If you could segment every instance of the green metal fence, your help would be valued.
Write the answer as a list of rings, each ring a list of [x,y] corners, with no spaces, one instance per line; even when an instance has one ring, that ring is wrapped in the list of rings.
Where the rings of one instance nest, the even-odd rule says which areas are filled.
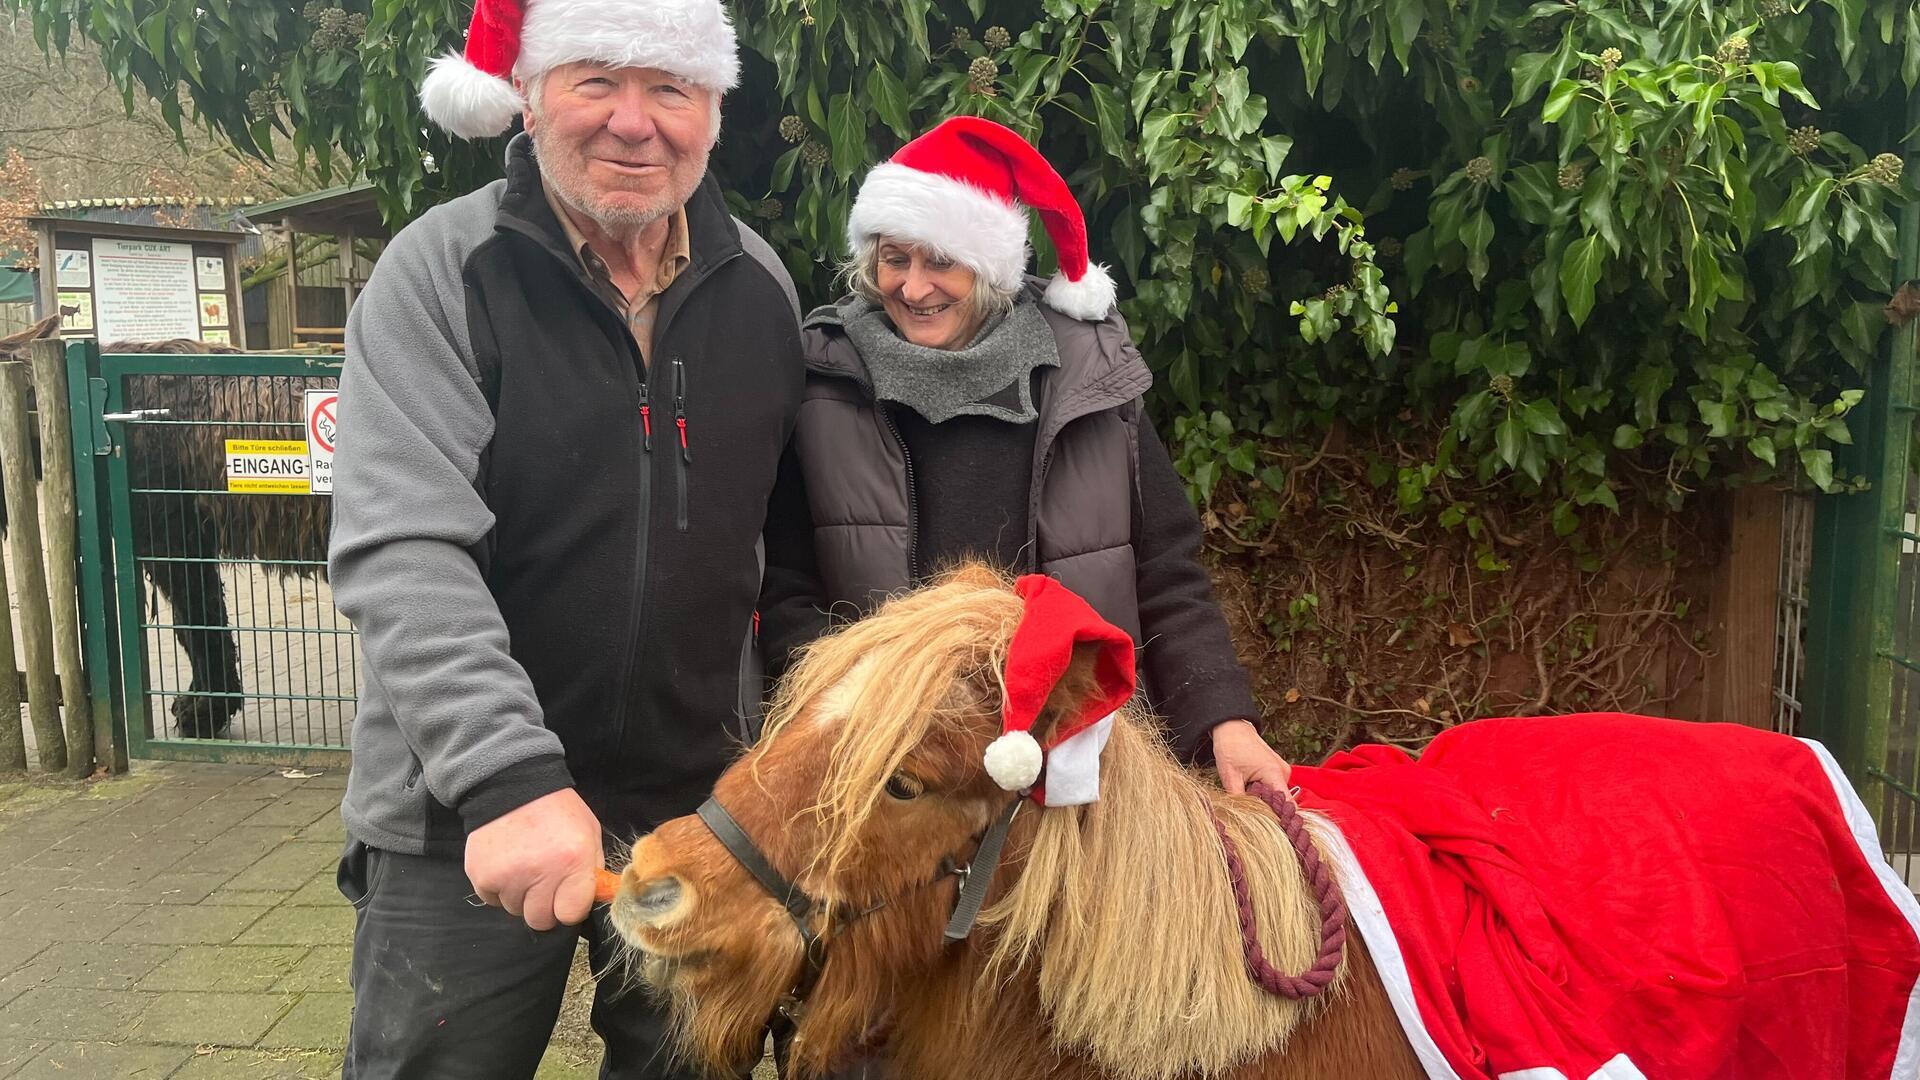
[[[330,499],[286,478],[229,478],[230,456],[282,464],[305,456],[286,453],[308,439],[305,391],[336,388],[339,361],[311,356],[97,354],[91,342],[69,347],[82,506],[82,554],[86,639],[104,680],[131,757],[344,765],[360,670],[356,634],[333,606],[323,570]],[[260,487],[298,488],[298,493],[267,493]]]
[[[1912,885],[1920,886],[1920,523],[1920,452],[1916,452],[1916,409],[1920,407],[1920,324],[1911,324],[1895,334],[1867,374],[1868,396],[1850,423],[1856,441],[1840,462],[1872,485],[1866,493],[1822,498],[1816,514],[1806,653],[1805,732],[1830,746],[1876,817],[1886,852]],[[1909,207],[1901,220],[1900,278],[1920,278],[1920,209]],[[1916,97],[1907,128],[1920,124],[1920,97]],[[1908,152],[1908,170],[1920,169],[1920,154]]]

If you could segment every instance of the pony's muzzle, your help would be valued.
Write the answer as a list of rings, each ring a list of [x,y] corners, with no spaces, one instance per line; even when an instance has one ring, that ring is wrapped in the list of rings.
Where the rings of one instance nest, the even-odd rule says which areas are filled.
[[[640,926],[656,928],[672,921],[680,912],[689,892],[678,877],[670,875],[638,883],[622,891],[619,903],[627,920]]]

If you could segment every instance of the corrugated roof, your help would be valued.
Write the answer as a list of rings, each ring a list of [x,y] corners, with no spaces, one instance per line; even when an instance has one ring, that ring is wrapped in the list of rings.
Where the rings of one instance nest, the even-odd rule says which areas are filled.
[[[96,209],[126,209],[176,207],[236,208],[256,205],[260,201],[251,197],[203,197],[187,200],[154,196],[115,196],[51,201],[42,203],[39,210],[43,213]]]
[[[372,190],[373,184],[365,179],[350,184],[340,185],[308,193],[255,204],[249,208],[248,217],[252,220],[265,220],[284,215],[289,212],[309,209]]]

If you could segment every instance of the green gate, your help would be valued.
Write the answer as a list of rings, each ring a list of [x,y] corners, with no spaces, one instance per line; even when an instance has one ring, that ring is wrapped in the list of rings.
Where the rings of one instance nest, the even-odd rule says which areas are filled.
[[[333,606],[324,571],[330,495],[309,493],[307,391],[337,388],[338,358],[293,355],[125,353],[100,355],[92,341],[69,345],[67,359],[74,420],[77,500],[80,505],[83,625],[97,699],[110,699],[129,757],[345,766],[358,680],[357,636]]]
[[[1872,485],[1864,494],[1821,497],[1816,513],[1806,652],[1805,731],[1831,748],[1875,816],[1884,848],[1910,884],[1920,888],[1920,451],[1915,448],[1920,435],[1920,321],[1895,332],[1867,374],[1868,395],[1851,425],[1856,441],[1839,462]],[[1909,281],[1920,277],[1920,207],[1909,206],[1901,218],[1898,278]],[[1909,108],[1909,146],[1920,121],[1920,95]],[[1920,170],[1920,154],[1907,153],[1908,175]]]

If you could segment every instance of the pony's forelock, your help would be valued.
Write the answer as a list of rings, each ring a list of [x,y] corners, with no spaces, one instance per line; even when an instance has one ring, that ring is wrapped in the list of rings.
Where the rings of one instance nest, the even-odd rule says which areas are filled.
[[[775,694],[764,739],[770,747],[799,724],[816,720],[822,724],[829,767],[811,812],[829,841],[815,856],[812,872],[831,887],[858,858],[868,824],[888,780],[929,737],[968,719],[979,719],[978,707],[1001,691],[1005,650],[1023,609],[1004,575],[973,565],[948,574],[939,584],[891,600],[878,614],[809,645]],[[973,702],[966,691],[969,686],[992,692]]]

